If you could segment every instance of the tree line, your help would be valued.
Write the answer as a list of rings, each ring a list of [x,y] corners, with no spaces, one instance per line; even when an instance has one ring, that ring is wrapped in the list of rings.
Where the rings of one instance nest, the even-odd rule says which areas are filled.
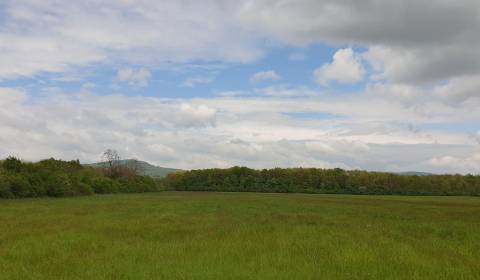
[[[113,193],[128,193],[149,192],[165,190],[190,191],[259,192],[308,193],[390,195],[459,195],[480,196],[480,176],[468,175],[430,175],[426,176],[404,175],[382,172],[372,172],[356,170],[305,168],[280,168],[257,170],[244,167],[235,167],[227,169],[211,169],[195,170],[173,173],[162,180],[140,175],[141,171],[138,166],[126,166],[118,164],[120,158],[114,150],[107,150],[103,156],[104,164],[101,169],[82,165],[78,160],[68,161],[49,159],[33,163],[25,162],[13,157],[0,161],[0,198],[41,197],[45,196],[58,197]]]
[[[168,189],[182,191],[214,191],[237,192],[266,192],[299,193],[353,194],[390,195],[463,195],[476,196],[480,195],[480,176],[466,175],[435,175],[421,176],[409,175],[409,176],[383,172],[372,172],[356,170],[350,171],[340,169],[296,168],[290,168],[284,169],[280,168],[257,170],[241,167],[234,167],[227,169],[214,169],[194,170],[168,175],[164,183]]]
[[[96,168],[84,166],[78,161],[65,161],[53,159],[48,159],[33,163],[22,161],[14,157],[10,157],[0,162],[0,198],[10,198],[41,197],[45,196],[58,197],[89,195],[96,193],[102,194],[111,193],[132,193],[158,191],[162,189],[162,185],[159,181],[147,176],[139,176],[135,167],[121,166],[116,164],[120,157],[116,157],[104,168]]]

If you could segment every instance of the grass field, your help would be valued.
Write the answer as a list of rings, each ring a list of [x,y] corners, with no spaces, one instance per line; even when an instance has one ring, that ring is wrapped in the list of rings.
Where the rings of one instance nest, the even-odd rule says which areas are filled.
[[[282,194],[166,192],[152,194],[110,195],[74,198],[47,199],[0,200],[0,279],[324,279],[480,279],[480,197],[421,197]]]

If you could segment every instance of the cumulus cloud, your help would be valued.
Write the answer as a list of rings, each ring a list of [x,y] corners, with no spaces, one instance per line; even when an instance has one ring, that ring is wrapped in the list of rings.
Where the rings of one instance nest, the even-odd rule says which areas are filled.
[[[315,79],[319,84],[323,86],[328,86],[329,82],[334,81],[342,83],[354,83],[359,81],[363,79],[364,69],[361,62],[359,57],[354,52],[350,47],[345,49],[341,49],[336,52],[333,57],[333,61],[331,63],[327,63],[318,68],[314,71],[314,75]]]
[[[181,151],[172,146],[176,141],[180,141],[188,135],[187,139],[196,139],[196,131],[215,126],[217,112],[214,108],[203,104],[192,104],[153,98],[119,96],[121,95],[98,96],[86,93],[53,93],[40,100],[20,90],[1,90],[2,109],[5,104],[7,109],[0,111],[0,156],[4,157],[13,154],[28,160],[36,160],[52,156],[67,159],[78,158],[84,161],[96,161],[101,151],[109,147],[118,149],[127,157],[145,158],[157,162],[162,162],[164,155],[167,161],[172,159],[172,150]],[[159,144],[164,146],[161,150]],[[150,154],[153,150],[157,153]]]
[[[202,3],[195,1],[118,1],[60,2],[52,0],[41,1],[31,0],[20,1],[8,0],[2,3],[2,19],[0,23],[0,78],[11,78],[34,75],[45,72],[65,72],[76,66],[86,66],[98,63],[126,63],[152,65],[161,65],[187,62],[198,59],[205,60],[217,60],[235,62],[249,62],[261,56],[262,50],[255,43],[254,35],[240,25],[238,21],[232,20],[232,16],[238,9],[239,5],[231,1],[226,2],[210,1]]]
[[[132,68],[123,68],[119,70],[118,69],[116,80],[122,82],[126,82],[132,85],[136,85],[144,87],[148,85],[149,80],[151,77],[151,73],[148,69],[142,68],[136,70]]]
[[[250,79],[251,82],[268,81],[275,81],[280,79],[281,78],[275,71],[271,70],[267,71],[258,72],[252,75]]]
[[[207,61],[248,62],[260,58],[267,47],[273,44],[302,45],[317,43],[359,45],[368,49],[369,61],[378,69],[377,77],[382,77],[396,83],[418,83],[434,82],[461,76],[480,74],[480,39],[478,35],[480,4],[474,0],[450,1],[437,0],[377,1],[366,1],[359,4],[356,0],[340,1],[328,0],[276,1],[272,0],[208,1],[201,3],[192,0],[184,1],[112,1],[68,2],[27,0],[21,1],[7,0],[2,3],[2,17],[0,32],[0,77],[7,78],[33,75],[44,72],[64,72],[75,66],[83,66],[99,63],[112,63],[123,62],[161,65],[199,60]]]
[[[323,1],[310,0],[296,1],[291,0],[283,1],[263,0],[265,1],[247,1],[240,13],[241,20],[257,30],[262,30],[267,34],[290,44],[303,45],[315,42],[327,42],[339,44],[359,44],[372,50],[377,66],[381,64],[385,67],[381,74],[395,82],[421,83],[437,81],[463,75],[480,74],[480,57],[477,51],[480,47],[480,39],[477,33],[480,28],[480,3],[474,0],[450,1],[437,0],[377,1],[364,1],[360,3],[354,0],[342,1],[327,0]]]
[[[0,92],[3,111],[0,111],[0,158],[13,154],[28,160],[36,160],[52,156],[67,159],[78,158],[85,162],[95,161],[105,148],[116,148],[125,157],[137,157],[162,165],[186,168],[225,167],[235,165],[246,165],[257,168],[303,166],[357,168],[394,171],[417,170],[436,172],[470,172],[475,166],[476,158],[471,156],[478,151],[478,142],[467,133],[428,129],[422,126],[418,129],[410,129],[409,122],[419,125],[450,120],[460,122],[480,118],[480,112],[474,112],[474,116],[467,116],[468,108],[454,110],[426,110],[428,114],[388,99],[382,101],[362,100],[356,96],[334,97],[283,97],[273,96],[268,99],[253,96],[249,97],[174,99],[116,95],[97,96],[89,93],[70,93],[52,92],[40,100],[24,90],[3,88]],[[458,166],[442,164],[446,155],[465,163]],[[295,112],[313,113],[311,118],[296,117]],[[315,112],[327,113],[329,118],[317,117]]]
[[[181,119],[180,123],[184,126],[189,127],[195,127],[212,126],[215,124],[216,110],[205,105],[192,106],[191,104],[181,104],[180,109],[181,115]]]
[[[406,83],[418,85],[426,84],[430,84],[452,78],[457,78],[476,74],[480,74],[480,58],[478,58],[478,52],[470,46],[465,46],[465,48],[452,47],[451,45],[443,46],[432,46],[428,47],[396,47],[372,46],[364,55],[368,62],[372,65],[376,72],[372,77],[374,79],[381,79],[397,83]]]
[[[434,90],[437,97],[440,97],[451,103],[456,104],[463,102],[468,102],[473,103],[476,101],[478,104],[480,100],[480,75],[473,76],[469,76],[458,78],[451,79],[448,83],[437,86]]]
[[[448,170],[449,173],[468,173],[475,174],[480,168],[480,151],[470,156],[464,157],[452,156],[448,155],[439,157],[435,157],[428,160],[428,164],[435,167],[440,168],[443,170]]]
[[[0,79],[37,78],[39,74],[56,73],[52,80],[65,82],[78,81],[85,85],[80,92],[63,93],[60,88],[27,92],[28,88],[0,88],[0,157],[13,153],[30,160],[53,156],[94,161],[104,148],[116,148],[126,155],[182,168],[240,165],[256,167],[293,166],[297,165],[402,171],[409,170],[468,172],[478,167],[478,121],[480,117],[480,71],[479,2],[474,0],[451,1],[437,0],[376,1],[290,0],[163,1],[103,1],[5,0],[0,5]],[[215,98],[168,99],[114,95],[96,95],[88,92],[97,88],[77,74],[87,72],[92,65],[135,66],[118,70],[117,81],[140,86],[148,84],[152,74],[146,69],[167,69],[188,74],[183,86],[191,87],[211,82],[212,72],[232,64],[257,61],[268,50],[275,47],[304,46],[317,43],[344,47],[335,53],[332,61],[315,69],[315,78],[323,86],[332,82],[355,83],[368,76],[367,87],[354,94],[333,95],[303,86],[279,86],[251,89],[232,89]],[[272,70],[261,73],[254,80],[276,80],[279,75]],[[291,55],[289,59],[302,59],[301,55]]]

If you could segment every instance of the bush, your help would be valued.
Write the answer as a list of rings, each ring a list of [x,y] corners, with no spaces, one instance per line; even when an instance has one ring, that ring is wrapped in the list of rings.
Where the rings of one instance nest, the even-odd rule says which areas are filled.
[[[107,177],[103,176],[99,176],[92,179],[91,179],[90,183],[92,188],[95,193],[104,194],[111,193],[115,193],[119,192],[119,183]]]
[[[0,198],[13,198],[14,196],[11,190],[10,185],[10,184],[6,175],[0,173]]]
[[[58,173],[50,175],[45,183],[46,188],[48,196],[58,197],[69,196],[73,196],[77,194],[69,178],[66,174]]]
[[[96,193],[139,192],[157,191],[161,189],[155,180],[149,177],[137,176],[134,171],[123,168],[121,173],[115,174],[115,178],[110,178],[103,172],[90,167],[84,167],[78,161],[63,161],[52,159],[43,160],[36,163],[25,163],[13,157],[10,157],[5,160],[0,162],[0,198],[42,197],[43,196],[61,197],[68,196],[89,195]]]
[[[24,177],[20,175],[14,174],[12,174],[7,177],[7,182],[10,186],[10,190],[12,193],[14,197],[29,197],[33,196],[32,193],[32,188],[28,180]]]
[[[150,192],[159,191],[160,189],[157,185],[157,183],[153,178],[145,176],[134,176],[132,177],[128,177],[120,178],[119,180],[120,188],[121,192],[133,193],[146,192]]]
[[[47,189],[46,191],[45,181],[40,174],[36,173],[31,173],[23,175],[26,176],[28,180],[30,185],[31,195],[33,197],[41,197],[47,195]]]
[[[94,192],[93,188],[89,185],[85,183],[81,182],[77,182],[75,186],[76,191],[77,189],[77,194],[82,195],[90,195],[94,194]]]

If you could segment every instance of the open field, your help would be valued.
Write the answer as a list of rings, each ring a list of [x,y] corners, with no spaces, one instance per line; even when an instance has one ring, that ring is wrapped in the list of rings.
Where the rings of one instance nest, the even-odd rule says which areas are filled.
[[[166,192],[152,194],[102,195],[86,197],[51,199],[0,200],[0,279],[420,279],[480,279],[480,197],[417,197],[284,194]]]

